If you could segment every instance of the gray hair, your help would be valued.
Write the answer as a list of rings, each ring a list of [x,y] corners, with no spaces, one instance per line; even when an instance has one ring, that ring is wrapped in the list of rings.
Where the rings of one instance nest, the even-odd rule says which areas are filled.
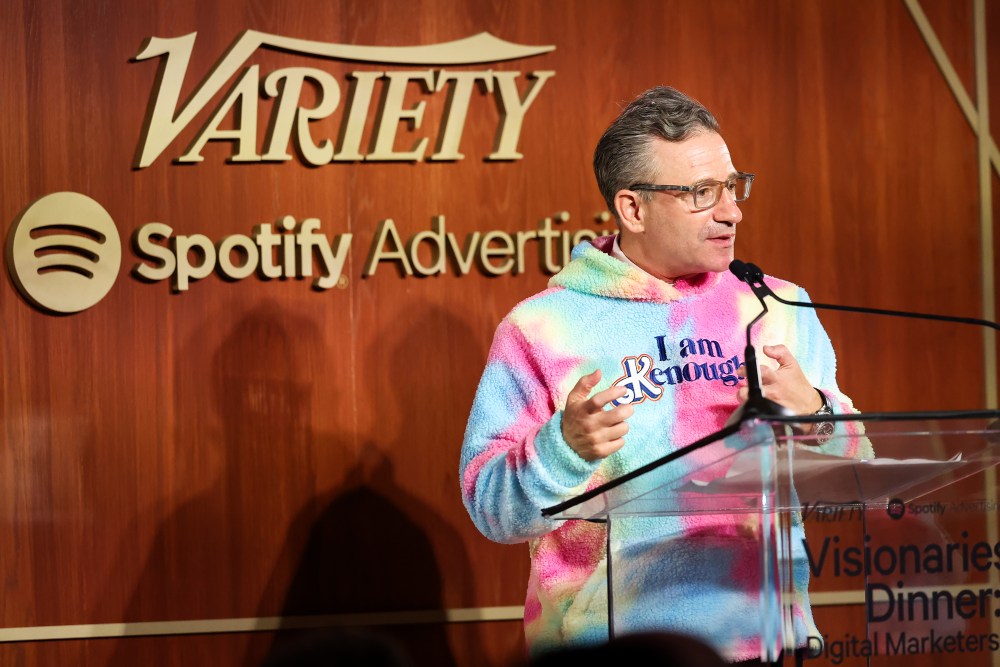
[[[593,164],[598,186],[611,212],[618,218],[613,199],[617,192],[639,182],[649,182],[657,177],[656,166],[649,147],[655,138],[677,143],[703,131],[719,132],[719,125],[715,117],[700,103],[671,87],[658,86],[641,94],[628,105],[602,135],[595,150]],[[652,194],[642,190],[639,195],[647,200]]]

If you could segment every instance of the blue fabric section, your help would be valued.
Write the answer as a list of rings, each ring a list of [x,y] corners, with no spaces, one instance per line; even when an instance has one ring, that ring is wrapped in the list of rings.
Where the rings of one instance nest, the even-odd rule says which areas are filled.
[[[473,405],[461,455],[461,470],[463,474],[477,456],[499,442],[503,447],[480,470],[473,491],[463,482],[463,497],[467,509],[480,531],[492,540],[504,543],[522,542],[553,530],[559,523],[542,518],[541,510],[570,496],[590,478],[599,463],[587,463],[571,450],[561,435],[561,413],[555,412],[543,420],[538,403],[547,403],[539,378],[513,369],[536,367],[510,358],[513,351],[528,349],[519,331],[508,326],[501,326]],[[540,424],[525,419],[519,424],[513,420],[518,416],[536,416]]]
[[[537,452],[540,472],[549,471],[552,489],[558,488],[564,493],[572,491],[587,481],[599,466],[599,461],[588,462],[571,449],[563,437],[561,432],[562,412],[557,412],[540,430],[535,439],[535,446]]]

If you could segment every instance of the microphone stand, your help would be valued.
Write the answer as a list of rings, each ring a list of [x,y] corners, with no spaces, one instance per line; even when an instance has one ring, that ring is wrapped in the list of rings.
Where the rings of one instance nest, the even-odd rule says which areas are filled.
[[[750,281],[747,266],[735,258],[730,265],[730,270],[739,278],[749,285],[762,306],[762,311],[746,326],[746,344],[744,357],[748,387],[748,398],[738,411],[738,424],[754,419],[778,416],[790,416],[794,414],[786,407],[765,397],[760,383],[759,370],[756,353],[751,341],[751,334],[753,326],[768,312],[768,308],[762,296]]]
[[[769,296],[773,298],[780,303],[793,306],[821,309],[882,315],[969,324],[983,326],[1000,331],[1000,324],[984,319],[950,316],[913,312],[853,306],[847,306],[809,302],[801,302],[786,300],[774,293],[764,281],[763,271],[756,265],[752,263],[744,263],[739,260],[734,260],[730,265],[730,270],[750,286],[757,298],[763,303],[763,298]]]

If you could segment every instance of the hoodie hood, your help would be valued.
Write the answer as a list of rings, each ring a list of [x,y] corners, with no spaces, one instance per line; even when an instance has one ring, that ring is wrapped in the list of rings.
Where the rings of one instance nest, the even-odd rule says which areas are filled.
[[[663,281],[620,260],[610,253],[616,236],[608,235],[578,244],[572,251],[571,260],[560,272],[551,278],[548,284],[550,288],[559,287],[579,292],[613,298],[658,303],[667,303],[706,292],[719,282],[720,273],[703,273],[691,279],[680,279],[673,283]]]

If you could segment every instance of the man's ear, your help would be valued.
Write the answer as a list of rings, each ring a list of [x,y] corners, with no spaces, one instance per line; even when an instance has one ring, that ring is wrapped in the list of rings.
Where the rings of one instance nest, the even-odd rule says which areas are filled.
[[[638,192],[624,189],[617,192],[614,199],[615,208],[622,226],[627,232],[638,234],[644,232],[644,224],[645,212],[642,207],[642,202]]]

